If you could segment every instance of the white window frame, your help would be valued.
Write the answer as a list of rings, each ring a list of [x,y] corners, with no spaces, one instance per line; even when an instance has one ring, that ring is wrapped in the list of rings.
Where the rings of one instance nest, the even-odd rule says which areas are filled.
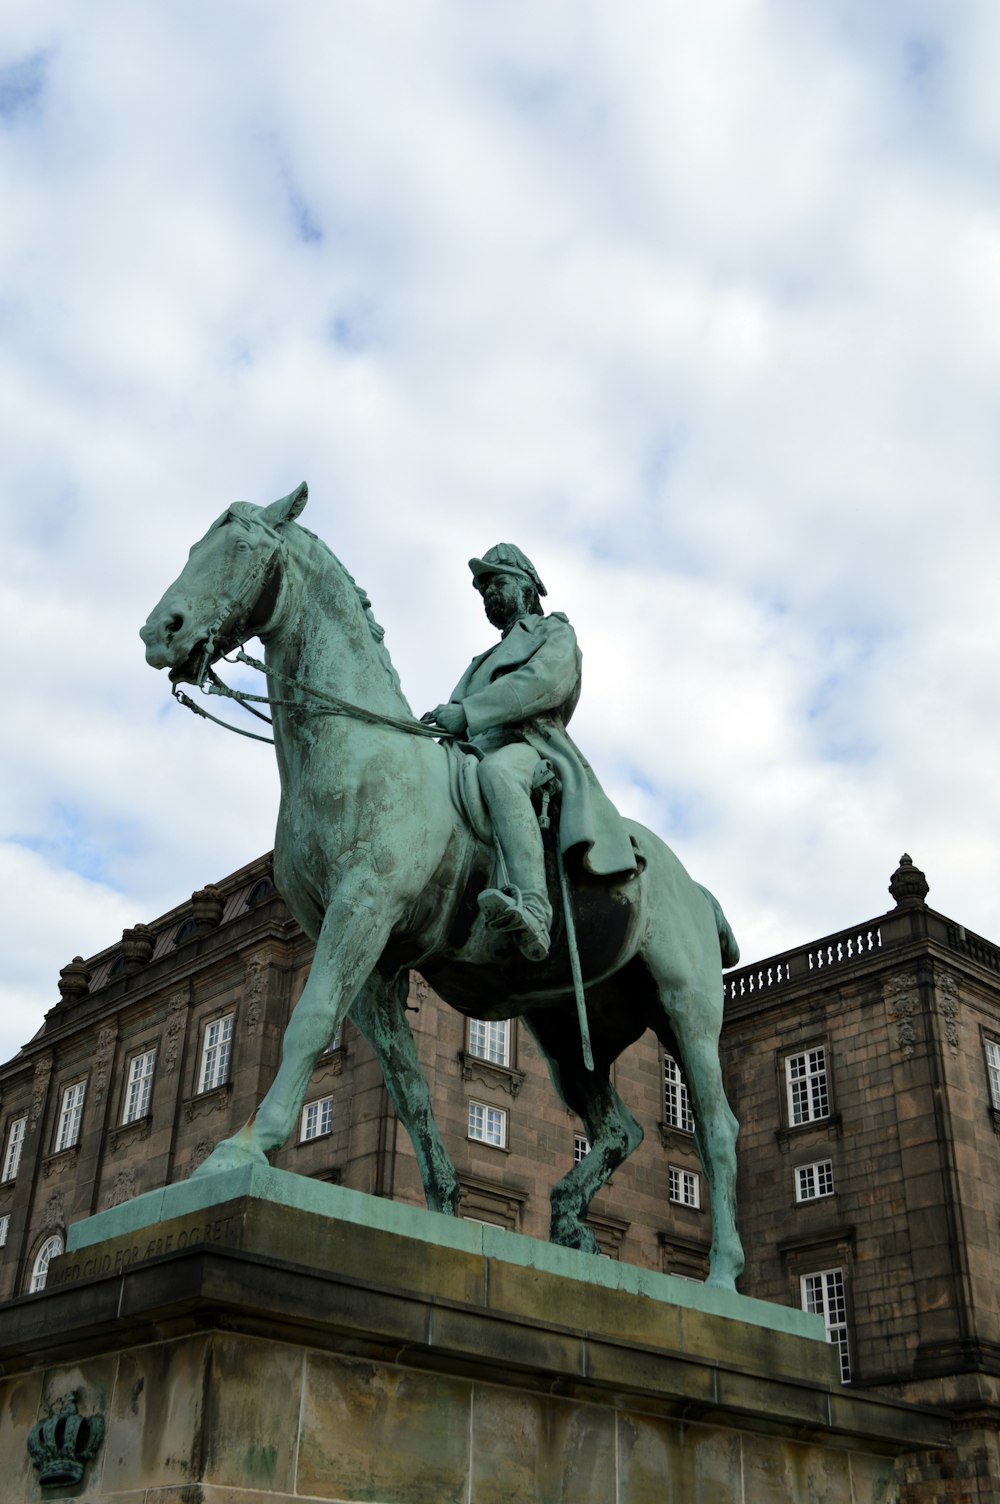
[[[149,1111],[156,1058],[156,1048],[135,1055],[129,1060],[125,1097],[121,1121],[123,1125],[142,1120],[149,1115]]]
[[[80,1139],[83,1112],[86,1096],[86,1080],[81,1080],[71,1084],[63,1089],[55,1139],[55,1153],[60,1152],[76,1146]]]
[[[830,1085],[826,1046],[815,1046],[809,1049],[786,1056],[784,1062],[789,1126],[800,1126],[830,1117]]]
[[[506,1110],[489,1104],[470,1100],[468,1115],[468,1137],[470,1141],[481,1143],[493,1148],[506,1149],[507,1142],[508,1115]]]
[[[333,1096],[328,1096],[303,1104],[300,1122],[300,1142],[307,1142],[329,1135],[332,1131],[333,1109]]]
[[[698,1173],[679,1166],[670,1165],[668,1169],[669,1201],[693,1209],[701,1209],[700,1188],[700,1177]]]
[[[6,1247],[9,1233],[10,1217],[10,1213],[0,1216],[0,1248]]]
[[[797,1167],[794,1172],[795,1200],[799,1204],[835,1195],[835,1188],[832,1159],[826,1159]]]
[[[502,1067],[509,1068],[511,1063],[511,1020],[486,1020],[471,1018],[468,1021],[468,1053],[474,1057]]]
[[[585,1135],[579,1134],[574,1134],[574,1150],[573,1152],[574,1164],[578,1164],[582,1162],[591,1151],[592,1147],[589,1140]]]
[[[11,1120],[8,1130],[7,1145],[4,1160],[2,1182],[6,1183],[16,1179],[22,1155],[27,1125],[27,1113]]]
[[[54,1234],[43,1243],[34,1260],[29,1286],[29,1293],[37,1293],[45,1288],[50,1263],[52,1259],[61,1255],[64,1251],[64,1245],[63,1238],[58,1234]]]
[[[331,1039],[323,1051],[324,1055],[334,1053],[342,1048],[343,1020],[337,1027]]]
[[[990,1038],[984,1038],[984,1046],[990,1093],[993,1110],[1000,1112],[1000,1042]]]
[[[683,1078],[679,1064],[672,1055],[665,1051],[663,1057],[663,1086],[664,1120],[666,1125],[683,1132],[693,1134],[695,1126],[688,1088]]]
[[[228,1083],[230,1079],[234,1014],[228,1013],[212,1020],[205,1025],[199,1069],[199,1094],[203,1094]]]
[[[846,1296],[846,1283],[843,1269],[838,1267],[800,1275],[801,1306],[803,1310],[823,1317],[827,1341],[838,1350],[842,1384],[851,1382],[851,1365]]]

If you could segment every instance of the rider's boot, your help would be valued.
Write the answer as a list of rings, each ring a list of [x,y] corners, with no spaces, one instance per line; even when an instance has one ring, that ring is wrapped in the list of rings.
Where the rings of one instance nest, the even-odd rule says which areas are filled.
[[[507,869],[508,887],[486,889],[479,895],[478,904],[486,922],[491,928],[509,932],[526,958],[532,961],[543,961],[549,952],[552,912],[546,891],[544,853],[541,834],[530,800],[525,798],[526,811],[509,805],[493,814],[494,829]]]

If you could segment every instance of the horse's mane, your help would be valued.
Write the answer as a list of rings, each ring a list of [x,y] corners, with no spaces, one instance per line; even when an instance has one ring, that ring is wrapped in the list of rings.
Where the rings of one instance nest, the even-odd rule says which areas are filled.
[[[363,613],[365,622],[375,647],[377,656],[391,685],[403,701],[406,708],[410,709],[396,670],[384,642],[385,630],[374,617],[369,597],[325,542],[298,521],[292,525],[327,555],[353,589]],[[246,521],[270,528],[261,518],[259,508],[250,503],[237,502],[229,510]]]

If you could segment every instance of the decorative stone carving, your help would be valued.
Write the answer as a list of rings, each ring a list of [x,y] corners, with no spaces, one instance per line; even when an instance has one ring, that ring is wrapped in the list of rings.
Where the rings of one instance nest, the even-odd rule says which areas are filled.
[[[58,989],[63,1003],[71,1003],[87,995],[92,974],[79,954],[59,972]]]
[[[118,1155],[125,1149],[135,1143],[141,1141],[149,1136],[151,1125],[151,1118],[147,1116],[111,1130],[108,1137],[109,1151],[112,1155]]]
[[[937,978],[938,1009],[944,1020],[944,1031],[946,1040],[954,1053],[958,1051],[959,1041],[958,1019],[960,996],[958,984],[955,978],[949,973],[941,973]]]
[[[188,1171],[189,1177],[208,1158],[214,1147],[214,1141],[203,1139],[196,1144],[189,1162]]]
[[[114,1047],[117,1037],[117,1027],[105,1026],[98,1032],[94,1057],[94,1091],[97,1102],[102,1100],[107,1083],[109,1068],[113,1057]]]
[[[895,1022],[897,1044],[904,1059],[908,1060],[913,1056],[917,1037],[917,1032],[913,1021],[919,1010],[919,996],[915,980],[907,976],[893,976],[885,983],[884,996],[890,1018]]]
[[[115,1178],[104,1199],[105,1210],[119,1205],[133,1198],[136,1194],[135,1170],[131,1167],[125,1167],[116,1173]]]
[[[499,1087],[516,1099],[526,1074],[511,1067],[502,1066],[462,1051],[461,1056],[463,1081],[477,1080],[486,1086]]]
[[[44,1178],[50,1179],[64,1176],[68,1171],[75,1166],[79,1157],[80,1147],[78,1143],[66,1149],[58,1151],[45,1159],[42,1163],[42,1173]]]
[[[30,1123],[33,1130],[36,1126],[43,1110],[48,1090],[49,1081],[52,1069],[52,1056],[46,1056],[36,1062],[33,1081],[30,1109]]]
[[[61,1192],[55,1191],[50,1195],[42,1211],[41,1224],[42,1228],[47,1231],[54,1231],[66,1226],[66,1216],[64,1200]]]
[[[244,993],[246,1004],[244,1015],[244,1026],[248,1037],[253,1037],[263,1014],[268,964],[264,957],[258,955],[250,958],[247,963],[245,972]]]
[[[185,1118],[189,1123],[199,1117],[227,1110],[232,1090],[231,1082],[215,1089],[188,1100],[185,1105]]]
[[[101,1414],[81,1416],[77,1404],[80,1391],[74,1391],[55,1400],[47,1420],[38,1423],[28,1432],[27,1447],[38,1476],[39,1487],[49,1488],[59,1485],[75,1485],[83,1480],[86,1464],[96,1456],[104,1440],[105,1422]]]
[[[163,1055],[164,1070],[169,1073],[176,1065],[181,1044],[188,999],[186,993],[179,993],[172,997],[168,1006]]]

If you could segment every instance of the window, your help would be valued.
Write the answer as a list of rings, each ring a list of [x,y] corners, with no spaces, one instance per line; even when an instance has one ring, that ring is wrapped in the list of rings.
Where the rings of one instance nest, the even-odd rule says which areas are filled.
[[[801,1275],[801,1287],[802,1309],[823,1316],[828,1341],[838,1349],[842,1383],[849,1383],[851,1374],[844,1278],[842,1268]]]
[[[333,1098],[329,1096],[306,1104],[302,1109],[300,1133],[300,1141],[306,1141],[330,1134],[332,1127]]]
[[[795,1196],[797,1202],[804,1202],[835,1194],[832,1160],[828,1159],[796,1168],[795,1173]]]
[[[693,1133],[695,1125],[687,1087],[682,1077],[678,1063],[670,1054],[665,1053],[663,1058],[664,1078],[664,1118],[666,1125],[688,1133]]]
[[[61,1255],[64,1250],[63,1240],[61,1236],[55,1235],[46,1240],[39,1251],[34,1262],[29,1287],[29,1293],[35,1293],[44,1289],[51,1260]]]
[[[792,1126],[803,1124],[827,1117],[830,1111],[828,1078],[825,1047],[818,1047],[786,1058],[785,1067],[789,1121]]]
[[[233,1019],[231,1014],[211,1022],[205,1030],[199,1079],[199,1091],[205,1093],[229,1081]]]
[[[324,1054],[329,1054],[342,1049],[342,1041],[343,1027],[342,1022],[337,1028],[329,1042],[324,1049]]]
[[[507,1115],[506,1111],[473,1101],[469,1103],[468,1134],[469,1139],[501,1148],[506,1148],[507,1130]]]
[[[79,1139],[83,1107],[86,1089],[86,1082],[82,1081],[63,1089],[55,1143],[55,1151],[59,1152],[76,1145]]]
[[[4,1182],[12,1180],[16,1177],[19,1167],[28,1117],[24,1115],[12,1121],[8,1132],[7,1147],[4,1159],[2,1178]]]
[[[10,1217],[8,1213],[0,1217],[0,1248],[6,1246],[8,1237]]]
[[[992,1106],[996,1111],[1000,1111],[1000,1043],[987,1038],[984,1042]]]
[[[468,1046],[469,1054],[507,1068],[510,1064],[510,1020],[487,1021],[476,1019],[469,1019]]]
[[[700,1178],[698,1174],[675,1166],[669,1166],[669,1199],[678,1204],[694,1208],[700,1208]]]
[[[152,1050],[136,1056],[130,1060],[122,1122],[127,1124],[144,1118],[148,1116],[156,1055],[156,1051]]]
[[[576,1134],[574,1137],[574,1163],[579,1164],[591,1152],[591,1145],[588,1139],[582,1135]]]

